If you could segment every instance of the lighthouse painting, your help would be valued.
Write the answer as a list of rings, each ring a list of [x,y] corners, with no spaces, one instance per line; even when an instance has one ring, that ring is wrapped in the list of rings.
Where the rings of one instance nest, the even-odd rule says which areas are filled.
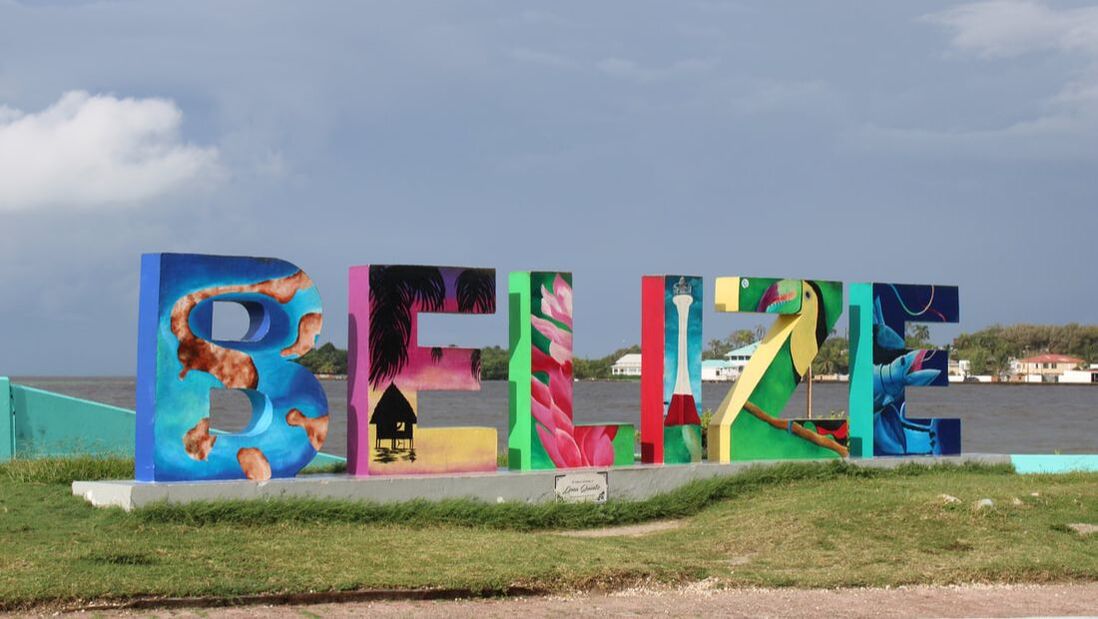
[[[683,463],[700,462],[702,455],[700,416],[701,411],[702,279],[696,276],[665,275],[661,276],[645,276],[642,280],[642,422],[641,442],[642,461],[650,463]]]
[[[668,339],[675,338],[675,345],[672,349],[669,342],[665,349],[665,355],[674,357],[675,377],[664,423],[666,427],[689,425],[700,425],[699,410],[691,383],[688,358],[688,336],[690,308],[694,305],[693,286],[681,276],[678,281],[671,286],[672,293],[671,302],[676,311],[677,321],[673,328],[665,328]],[[670,378],[669,373],[664,379]]]

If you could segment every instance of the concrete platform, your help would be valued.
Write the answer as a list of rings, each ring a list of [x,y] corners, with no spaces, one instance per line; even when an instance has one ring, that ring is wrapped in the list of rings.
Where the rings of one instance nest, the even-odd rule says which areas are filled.
[[[441,476],[405,476],[356,478],[344,475],[309,475],[263,482],[240,481],[140,483],[133,481],[79,481],[72,484],[72,492],[98,507],[120,507],[128,511],[158,502],[181,504],[201,501],[274,499],[296,497],[364,501],[383,503],[419,499],[434,500],[465,498],[489,502],[515,501],[532,503],[558,500],[558,478],[565,475],[587,476],[605,473],[605,483],[609,499],[643,499],[673,490],[692,481],[735,474],[751,467],[768,467],[790,461],[755,461],[727,464],[702,464],[663,466],[639,465],[604,469],[559,470],[528,472],[500,472]],[[920,457],[853,459],[848,461],[851,465],[878,468],[892,468],[906,463],[933,464],[955,463],[1011,464],[1011,456],[994,454],[967,454],[954,457]],[[813,460],[822,463],[834,460]]]

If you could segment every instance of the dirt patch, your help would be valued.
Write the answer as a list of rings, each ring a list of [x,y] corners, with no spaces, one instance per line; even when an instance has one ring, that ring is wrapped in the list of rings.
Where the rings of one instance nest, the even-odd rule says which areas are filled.
[[[1050,585],[1000,585],[924,586],[875,589],[727,589],[712,579],[676,588],[638,588],[608,594],[442,601],[365,602],[290,606],[253,606],[229,608],[167,610],[154,613],[161,617],[346,617],[435,617],[448,619],[464,616],[512,618],[516,616],[592,617],[652,615],[677,616],[768,617],[814,617],[825,616],[862,617],[974,617],[1060,616],[1093,614],[1098,605],[1098,583]],[[101,616],[149,616],[149,610],[97,613]]]
[[[638,537],[659,532],[677,529],[684,525],[683,521],[676,520],[672,521],[659,521],[641,524],[581,530],[563,531],[557,534],[568,537],[590,538],[615,537],[619,536],[630,537]]]

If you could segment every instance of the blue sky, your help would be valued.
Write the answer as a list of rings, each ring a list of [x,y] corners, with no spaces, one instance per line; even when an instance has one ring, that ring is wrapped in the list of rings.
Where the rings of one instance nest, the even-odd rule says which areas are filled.
[[[326,306],[323,339],[346,345],[346,267],[372,263],[450,264],[497,268],[501,294],[510,269],[572,270],[576,275],[576,353],[590,357],[639,340],[640,276],[684,272],[704,276],[710,300],[713,276],[734,275],[960,285],[962,325],[934,329],[939,340],[997,322],[1095,322],[1094,248],[1098,209],[1098,6],[1064,2],[917,3],[629,2],[399,2],[395,3],[165,2],[0,2],[0,374],[130,374],[135,366],[138,255],[153,250],[280,257],[301,266],[317,281]],[[426,344],[506,345],[506,314],[439,319],[426,322]],[[758,321],[709,311],[706,339]]]

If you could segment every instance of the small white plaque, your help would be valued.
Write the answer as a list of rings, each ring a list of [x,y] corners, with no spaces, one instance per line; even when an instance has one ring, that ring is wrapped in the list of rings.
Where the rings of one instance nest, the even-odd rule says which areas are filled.
[[[605,503],[608,498],[608,477],[607,472],[580,472],[560,475],[555,476],[555,490],[559,501],[569,502],[584,502]]]

